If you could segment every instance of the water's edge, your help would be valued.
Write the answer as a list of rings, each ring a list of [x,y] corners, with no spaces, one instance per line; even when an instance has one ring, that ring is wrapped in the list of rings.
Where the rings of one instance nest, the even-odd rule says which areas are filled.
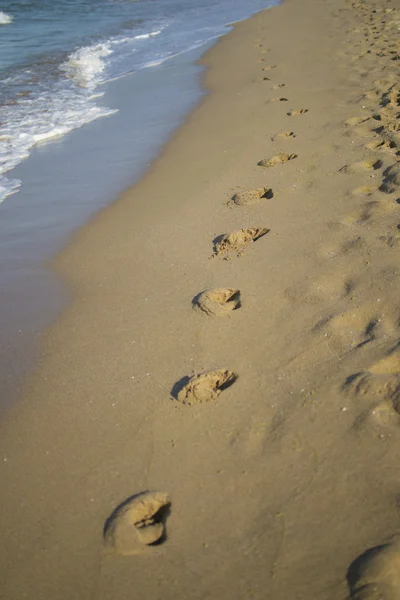
[[[205,83],[207,54],[223,37],[219,37],[206,45],[184,53],[159,66],[124,77],[105,86],[104,102],[106,106],[117,107],[118,111],[112,118],[96,121],[70,133],[62,140],[35,149],[30,158],[15,169],[15,176],[26,182],[22,190],[10,202],[2,204],[2,217],[0,221],[0,248],[1,256],[0,287],[3,296],[0,323],[2,338],[0,353],[0,373],[3,393],[0,398],[0,413],[17,400],[26,377],[40,358],[39,348],[41,333],[54,322],[71,301],[74,293],[69,286],[53,269],[54,261],[60,253],[98,212],[115,204],[122,193],[136,185],[158,158],[179,129],[210,92]],[[144,153],[133,155],[130,151],[132,132],[136,132],[142,128]],[[150,127],[158,127],[159,136],[156,142],[149,144],[145,131]],[[169,122],[165,123],[165,112],[156,110],[167,103],[169,107]],[[140,115],[132,109],[132,98],[142,107]],[[145,103],[153,87],[156,101],[152,104]],[[41,197],[38,214],[38,193]],[[43,182],[43,169],[47,175]]]

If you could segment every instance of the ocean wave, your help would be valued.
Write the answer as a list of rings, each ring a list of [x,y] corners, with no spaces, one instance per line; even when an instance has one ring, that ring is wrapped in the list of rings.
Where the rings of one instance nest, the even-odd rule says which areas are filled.
[[[104,59],[112,53],[111,47],[109,42],[80,48],[71,54],[65,62],[60,66],[60,70],[64,71],[78,86],[92,89],[98,85],[101,81],[101,76],[106,66]]]
[[[13,17],[10,15],[2,11],[0,11],[0,25],[4,25],[9,24],[13,21]]]
[[[78,87],[75,83],[64,78],[51,91],[47,89],[33,96],[22,96],[15,102],[0,106],[0,202],[10,195],[18,191],[21,182],[17,179],[7,179],[7,173],[11,171],[24,160],[28,158],[33,147],[61,138],[71,131],[100,118],[113,114],[118,111],[94,103],[103,94],[93,93],[93,88]]]

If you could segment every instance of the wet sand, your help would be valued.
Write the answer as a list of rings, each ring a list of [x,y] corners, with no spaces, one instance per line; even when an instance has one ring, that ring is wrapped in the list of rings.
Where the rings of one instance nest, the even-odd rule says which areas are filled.
[[[22,400],[9,411],[1,430],[0,598],[70,599],[275,598],[398,598],[398,538],[399,511],[398,450],[400,441],[399,170],[400,119],[398,3],[289,1],[239,24],[206,55],[206,84],[211,93],[180,129],[145,178],[79,232],[55,263],[76,298],[42,340],[42,362],[27,383]],[[118,544],[110,515],[128,520],[134,537],[140,527],[152,535],[153,517],[113,511],[132,495],[149,490],[167,493],[171,505],[162,517],[165,530],[158,546]]]

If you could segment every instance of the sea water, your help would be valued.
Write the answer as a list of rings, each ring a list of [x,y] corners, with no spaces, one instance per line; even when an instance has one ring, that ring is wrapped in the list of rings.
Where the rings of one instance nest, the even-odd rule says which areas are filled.
[[[23,182],[13,175],[13,168],[26,159],[36,145],[56,139],[77,128],[97,119],[113,115],[117,109],[102,102],[104,83],[158,65],[178,54],[203,45],[224,33],[228,23],[242,19],[272,3],[270,0],[31,0],[4,0],[0,7],[0,201],[18,191]]]
[[[66,297],[64,286],[40,265],[60,247],[69,234],[136,180],[147,167],[174,130],[204,94],[200,82],[201,69],[195,62],[220,36],[229,31],[229,25],[277,2],[273,0],[71,0],[3,0],[0,9],[0,374],[2,381],[0,408],[9,402],[16,382],[28,364],[36,332],[56,314]]]

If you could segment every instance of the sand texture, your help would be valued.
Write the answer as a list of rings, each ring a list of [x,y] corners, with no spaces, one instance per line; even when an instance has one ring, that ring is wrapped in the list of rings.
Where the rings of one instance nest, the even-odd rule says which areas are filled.
[[[399,499],[400,401],[400,1],[288,0],[239,24],[205,56],[205,83],[210,93],[179,130],[143,179],[77,234],[53,266],[69,284],[74,300],[41,339],[42,358],[26,384],[21,401],[7,413],[0,432],[0,529],[0,599],[5,600],[279,600],[400,599]],[[150,490],[160,490],[161,516],[155,509],[139,520],[130,502]]]

